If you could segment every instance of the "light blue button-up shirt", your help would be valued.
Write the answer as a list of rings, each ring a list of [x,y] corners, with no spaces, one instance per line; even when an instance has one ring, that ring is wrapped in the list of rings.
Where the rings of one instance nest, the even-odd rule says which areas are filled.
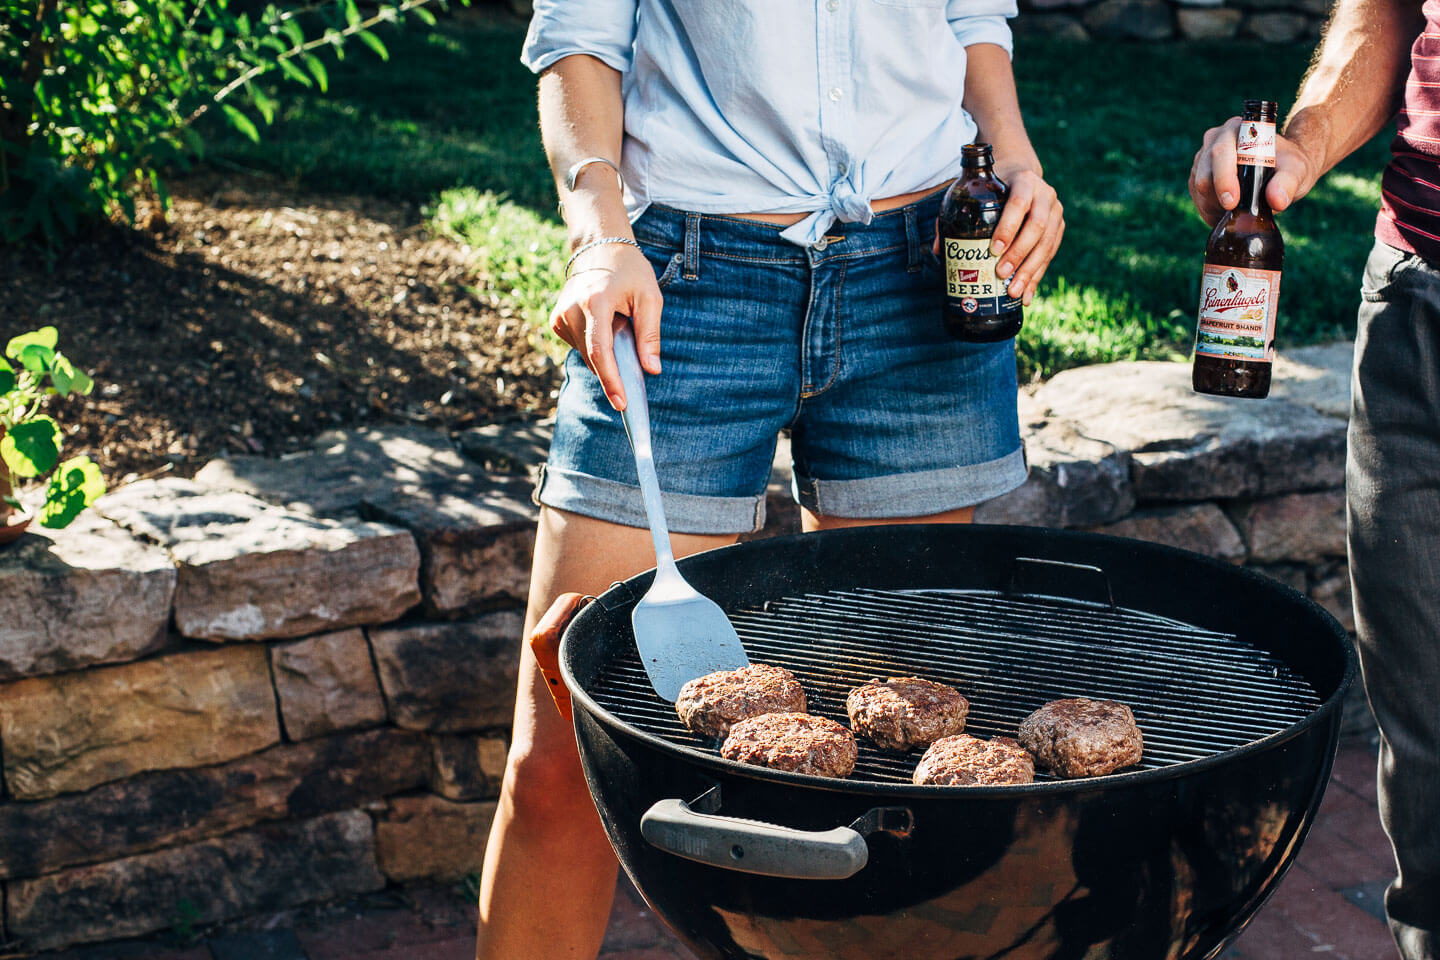
[[[816,244],[837,221],[869,223],[872,199],[901,195],[939,184],[959,174],[961,146],[973,141],[977,126],[961,105],[969,45],[988,42],[1012,49],[1007,17],[1016,15],[1016,0],[537,0],[521,60],[536,73],[569,55],[588,53],[622,73],[625,134],[621,165],[628,188],[626,202],[633,220],[652,202],[703,213],[810,213],[781,234],[801,246]]]

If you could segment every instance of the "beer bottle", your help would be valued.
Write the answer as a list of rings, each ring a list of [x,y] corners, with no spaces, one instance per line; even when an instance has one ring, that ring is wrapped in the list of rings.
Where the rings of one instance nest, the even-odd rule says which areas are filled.
[[[992,146],[987,143],[976,143],[962,147],[962,174],[944,194],[938,219],[946,283],[943,314],[946,331],[953,337],[965,341],[990,342],[1012,338],[1020,331],[1023,317],[1022,300],[1008,295],[1008,280],[996,277],[997,258],[990,251],[991,238],[1009,193],[1006,186],[993,172]]]
[[[1201,289],[1192,377],[1193,388],[1198,392],[1223,396],[1264,398],[1269,392],[1274,351],[1275,325],[1284,245],[1264,192],[1275,168],[1277,104],[1273,101],[1245,100],[1243,119],[1237,134],[1237,157],[1240,185],[1240,203],[1217,223],[1207,243]]]

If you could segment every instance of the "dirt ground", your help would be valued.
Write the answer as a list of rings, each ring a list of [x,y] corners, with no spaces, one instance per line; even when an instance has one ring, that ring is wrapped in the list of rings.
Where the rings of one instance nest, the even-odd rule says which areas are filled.
[[[91,397],[49,401],[49,410],[67,432],[65,455],[89,453],[113,483],[162,470],[185,476],[222,452],[279,455],[302,447],[323,430],[379,421],[416,422],[454,430],[552,406],[560,369],[531,343],[531,331],[473,283],[461,246],[427,236],[416,207],[367,197],[306,195],[273,181],[209,174],[170,184],[175,199],[168,224],[155,230],[101,229],[72,246],[50,265],[37,253],[0,248],[0,338],[47,324],[59,327],[60,349],[97,381]]]

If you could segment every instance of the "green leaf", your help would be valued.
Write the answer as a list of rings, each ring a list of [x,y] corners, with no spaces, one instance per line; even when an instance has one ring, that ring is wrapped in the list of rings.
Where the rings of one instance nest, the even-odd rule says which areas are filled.
[[[254,142],[258,143],[260,139],[259,133],[253,122],[241,111],[229,104],[221,103],[222,109],[235,128]]]
[[[308,53],[304,55],[304,60],[318,84],[321,91],[326,92],[328,88],[328,75],[322,60],[316,55]]]
[[[0,395],[7,393],[13,389],[16,383],[16,378],[14,372],[8,368],[0,371]]]
[[[27,346],[36,345],[48,348],[52,354],[58,342],[58,330],[53,326],[46,326],[37,330],[18,335],[10,340],[5,351],[6,355],[23,362],[22,352]],[[36,372],[40,372],[27,364],[27,368]]]
[[[106,486],[99,467],[87,456],[81,455],[70,459],[61,464],[48,486],[45,501],[40,514],[40,525],[50,528],[61,528],[67,525],[106,492]]]
[[[94,385],[90,377],[82,371],[75,368],[67,358],[60,354],[56,354],[55,363],[51,371],[51,377],[58,394],[63,397],[67,396],[71,393],[86,395],[90,393]]]
[[[299,67],[294,64],[290,58],[278,59],[278,64],[285,75],[307,87],[314,86],[311,78],[302,71]]]
[[[437,20],[433,13],[423,7],[417,7],[409,11],[416,17],[428,26],[432,27],[436,26]]]
[[[341,6],[348,26],[353,26],[360,22],[362,18],[355,0],[342,0]]]
[[[14,476],[25,478],[37,477],[49,472],[56,464],[62,444],[59,427],[53,418],[42,415],[11,427],[0,442],[0,457]]]
[[[53,362],[54,351],[50,348],[41,344],[32,343],[23,347],[19,352],[17,358],[26,369],[37,374],[42,374],[48,372]]]
[[[357,36],[379,56],[383,60],[388,61],[389,57],[388,51],[380,39],[370,31],[366,30],[357,31]]]

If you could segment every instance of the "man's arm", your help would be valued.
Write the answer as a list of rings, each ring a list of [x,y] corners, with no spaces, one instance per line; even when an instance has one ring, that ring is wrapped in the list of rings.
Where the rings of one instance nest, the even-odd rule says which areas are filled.
[[[1338,0],[1322,40],[1277,143],[1276,171],[1265,192],[1272,209],[1279,212],[1310,191],[1321,176],[1382,129],[1391,120],[1400,105],[1410,64],[1410,50],[1424,22],[1419,5],[1412,0]],[[1201,216],[1211,226],[1239,201],[1239,188],[1235,154],[1235,134],[1240,118],[1233,118],[1224,125],[1208,130],[1192,167],[1189,190]]]
[[[558,61],[542,73],[539,84],[539,114],[542,138],[562,202],[572,252],[595,239],[617,237],[634,240],[616,171],[601,163],[587,164],[577,175],[573,192],[565,188],[566,175],[573,164],[588,157],[603,157],[618,164],[623,137],[623,107],[620,72],[591,56],[573,54]],[[642,367],[653,375],[660,372],[659,356],[661,297],[651,265],[635,247],[614,242],[591,248],[577,258],[549,320],[553,332],[579,351],[600,380],[613,406],[624,409],[624,395],[613,353],[613,316],[618,313],[631,317]]]
[[[966,46],[967,62],[963,107],[973,116],[979,129],[977,139],[993,144],[995,173],[1011,191],[992,240],[992,251],[1001,258],[996,270],[1001,279],[1015,274],[1009,286],[1010,295],[1021,297],[1027,306],[1057,249],[1064,230],[1063,209],[1052,186],[1044,181],[1040,161],[1026,133],[1019,105],[1009,52],[999,44],[984,42]]]

